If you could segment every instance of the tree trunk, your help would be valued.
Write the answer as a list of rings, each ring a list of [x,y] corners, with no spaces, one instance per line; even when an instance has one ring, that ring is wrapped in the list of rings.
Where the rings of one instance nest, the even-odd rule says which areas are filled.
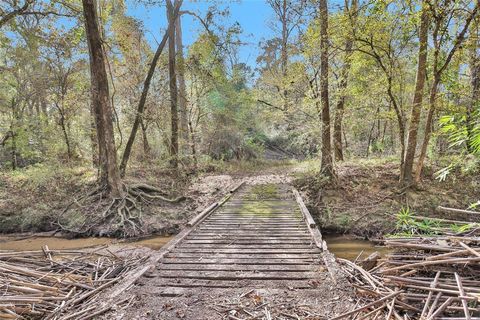
[[[282,91],[283,105],[283,111],[287,121],[290,123],[288,120],[288,108],[289,110],[288,101],[288,91],[286,87],[287,80],[288,54],[288,27],[287,22],[288,24],[287,17],[287,0],[283,0],[281,17],[282,29],[281,55],[281,63],[282,81],[283,93]]]
[[[16,133],[16,123],[18,119],[18,117],[16,109],[16,101],[14,97],[11,102],[12,115],[12,119],[10,124],[11,140],[12,138],[11,148],[12,170],[16,170],[17,166],[17,154]]]
[[[147,96],[157,63],[165,46],[168,39],[169,31],[172,27],[172,23],[169,23],[167,32],[164,35],[160,43],[150,64],[150,67],[148,71],[147,76],[144,82],[143,88],[140,99],[138,104],[134,122],[123,154],[122,159],[120,166],[120,170],[121,176],[125,176],[126,169],[139,126],[140,126],[145,108]],[[181,5],[183,0],[176,1],[174,12],[174,16],[177,17]]]
[[[174,169],[178,167],[178,110],[177,106],[178,102],[178,97],[176,77],[176,67],[175,32],[175,19],[173,6],[171,0],[167,0],[167,13],[169,24],[173,26],[167,30],[169,30],[168,42],[169,46],[169,56],[168,60],[169,78],[170,99],[171,119],[171,134],[170,149],[171,165]]]
[[[99,182],[107,187],[107,190],[113,198],[121,198],[124,192],[117,164],[113,125],[112,121],[113,117],[112,107],[109,94],[108,79],[105,67],[105,58],[98,23],[95,0],[82,0],[85,23],[85,28],[89,51],[91,79],[91,94],[92,104],[95,114],[97,137],[99,147],[100,171]]]
[[[321,113],[322,123],[322,144],[321,167],[321,172],[329,177],[334,177],[335,173],[334,173],[332,153],[331,140],[330,119],[328,83],[329,68],[328,55],[328,13],[327,0],[320,0],[319,4],[320,18],[320,35],[321,39],[320,43],[321,59],[320,90],[322,109]]]
[[[61,114],[60,117],[60,123],[64,137],[65,142],[67,150],[67,154],[68,160],[71,160],[72,156],[72,153],[70,141],[68,134],[67,128],[66,127],[65,118],[63,114]]]
[[[401,176],[401,182],[405,185],[411,185],[413,181],[413,174],[412,174],[415,155],[416,151],[418,130],[420,119],[426,75],[428,41],[429,19],[426,4],[423,4],[419,36],[419,45],[417,71],[415,89],[411,114],[410,121],[406,152],[403,156],[404,158],[404,164]]]
[[[471,100],[467,108],[467,117],[466,121],[467,135],[467,149],[469,153],[474,152],[474,148],[472,145],[472,143],[475,119],[474,116],[474,112],[479,109],[480,97],[480,57],[478,51],[480,47],[480,28],[479,24],[480,19],[477,17],[475,24],[472,29],[472,35],[471,37],[472,41],[470,51],[470,65],[471,81],[470,79],[471,87]]]
[[[191,151],[193,159],[194,165],[194,170],[196,171],[198,166],[198,162],[196,152],[195,133],[191,120],[188,124],[190,132],[190,139]]]
[[[185,68],[183,47],[181,20],[180,16],[176,18],[175,23],[176,46],[177,52],[177,67],[178,89],[178,105],[180,113],[180,136],[182,140],[182,150],[186,151],[188,149],[189,131],[188,127],[187,104],[187,97],[185,79],[184,75],[185,73]]]
[[[404,164],[405,144],[405,122],[406,122],[404,114],[401,107],[399,106],[395,97],[393,93],[392,86],[392,80],[391,76],[387,75],[387,92],[390,100],[391,106],[393,106],[396,116],[399,132],[399,137],[401,149],[400,154],[400,172],[402,172]],[[393,135],[393,129],[392,132],[392,141],[396,141]]]
[[[142,136],[144,159],[149,159],[150,157],[151,149],[148,140],[147,130],[147,126],[145,126],[143,119],[141,122]]]
[[[471,21],[475,18],[480,6],[480,1],[477,0],[474,8],[466,18],[464,26],[458,34],[454,41],[454,45],[447,54],[443,64],[439,64],[442,47],[442,43],[438,37],[438,32],[441,27],[441,18],[437,23],[433,32],[433,36],[432,36],[435,47],[433,62],[433,73],[434,77],[430,92],[429,105],[429,110],[426,121],[425,130],[425,134],[420,154],[415,171],[415,183],[419,183],[421,179],[421,175],[433,127],[433,118],[436,107],[436,97],[438,92],[438,88],[441,81],[442,74],[447,68],[455,53],[461,46],[465,38],[465,34],[469,28]]]
[[[429,104],[429,109],[426,120],[424,138],[416,168],[415,179],[415,184],[420,182],[421,173],[426,156],[427,151],[429,142],[431,136],[433,125],[433,119],[434,113],[436,106],[436,100],[438,88],[440,81],[440,76],[437,72],[434,77],[430,91]]]
[[[96,130],[95,119],[95,111],[92,104],[91,106],[90,104],[90,137],[91,143],[92,161],[93,167],[98,168],[99,166],[99,149]]]
[[[346,96],[346,91],[348,83],[348,78],[351,65],[351,59],[353,44],[353,37],[347,37],[345,44],[345,54],[344,63],[340,74],[341,79],[338,88],[340,94],[337,102],[334,123],[334,131],[333,135],[334,139],[334,151],[336,160],[344,161],[342,138],[342,126]],[[350,11],[348,8],[348,0],[345,3],[345,13],[351,16],[352,20],[352,28],[355,28],[355,23],[357,12],[357,0],[352,0]]]

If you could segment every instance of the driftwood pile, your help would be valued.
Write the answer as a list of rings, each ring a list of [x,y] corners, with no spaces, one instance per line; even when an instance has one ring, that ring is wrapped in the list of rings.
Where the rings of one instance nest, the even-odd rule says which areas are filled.
[[[480,237],[471,237],[439,236],[437,237],[399,238],[389,239],[384,242],[386,246],[391,248],[395,251],[379,261],[378,265],[369,270],[363,268],[358,264],[343,259],[339,259],[353,284],[360,299],[358,308],[333,319],[426,319],[430,320],[437,319],[480,319]]]
[[[129,271],[144,262],[144,258],[130,258],[121,257],[103,248],[98,248],[93,251],[59,250],[50,250],[45,246],[42,250],[18,252],[0,251],[0,319],[91,319],[107,310],[98,310],[99,301],[99,293],[118,282]]]

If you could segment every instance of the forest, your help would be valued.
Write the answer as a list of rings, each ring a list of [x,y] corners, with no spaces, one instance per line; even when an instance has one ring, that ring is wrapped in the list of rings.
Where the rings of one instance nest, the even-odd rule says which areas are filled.
[[[479,319],[480,199],[480,0],[0,0],[0,290],[0,319],[475,319]]]

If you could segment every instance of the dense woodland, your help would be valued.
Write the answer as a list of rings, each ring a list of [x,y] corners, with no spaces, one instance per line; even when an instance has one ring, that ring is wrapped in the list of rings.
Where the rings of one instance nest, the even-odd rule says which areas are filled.
[[[153,199],[176,201],[155,186],[124,183],[133,168],[154,165],[180,173],[196,174],[215,162],[264,160],[270,154],[279,159],[310,159],[318,162],[318,174],[336,181],[336,169],[346,160],[365,158],[390,158],[398,167],[398,186],[413,189],[422,184],[424,168],[436,162],[435,177],[442,181],[458,170],[477,175],[480,162],[480,15],[479,0],[382,0],[376,1],[266,0],[274,15],[268,18],[274,37],[258,43],[261,54],[254,69],[239,59],[239,50],[247,40],[239,23],[227,24],[229,1],[212,1],[207,13],[184,11],[182,0],[138,1],[137,5],[163,7],[169,20],[162,32],[154,35],[159,43],[153,45],[147,41],[143,23],[127,14],[127,0],[1,0],[0,6],[0,169],[7,173],[38,166],[51,168],[85,166],[97,170],[97,188],[81,198],[84,207],[92,208],[95,202],[107,200],[104,207],[135,228],[139,203]],[[181,17],[193,16],[201,26],[192,45],[185,45]]]

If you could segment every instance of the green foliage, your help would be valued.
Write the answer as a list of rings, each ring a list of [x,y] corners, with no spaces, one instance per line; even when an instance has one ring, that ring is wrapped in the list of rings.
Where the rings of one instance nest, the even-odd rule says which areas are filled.
[[[402,236],[425,235],[434,235],[448,233],[452,233],[459,234],[467,232],[472,229],[478,227],[478,223],[474,223],[460,224],[462,225],[448,223],[440,219],[430,218],[419,218],[407,207],[403,207],[396,215],[396,228],[397,232],[391,236]]]

